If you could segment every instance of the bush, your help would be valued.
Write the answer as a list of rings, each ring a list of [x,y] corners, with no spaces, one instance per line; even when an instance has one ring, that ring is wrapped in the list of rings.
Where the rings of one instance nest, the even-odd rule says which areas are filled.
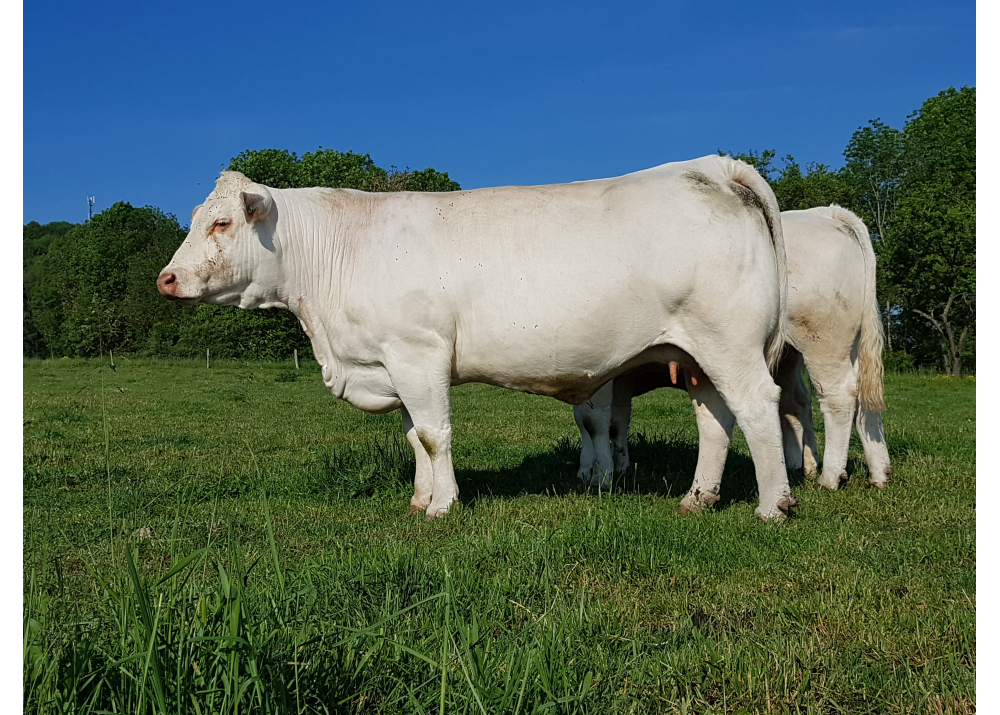
[[[915,357],[903,351],[885,351],[883,358],[883,365],[886,372],[898,373],[905,372],[913,372],[916,368]]]

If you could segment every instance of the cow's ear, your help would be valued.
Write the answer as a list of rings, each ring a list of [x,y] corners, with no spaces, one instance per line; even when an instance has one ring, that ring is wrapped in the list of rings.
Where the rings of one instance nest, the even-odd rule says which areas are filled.
[[[273,200],[266,192],[260,193],[252,193],[243,191],[241,195],[246,216],[249,222],[258,222],[266,219],[273,209]]]
[[[191,215],[191,219],[192,223],[197,212],[202,206],[204,204],[199,204],[193,209],[192,210]]]

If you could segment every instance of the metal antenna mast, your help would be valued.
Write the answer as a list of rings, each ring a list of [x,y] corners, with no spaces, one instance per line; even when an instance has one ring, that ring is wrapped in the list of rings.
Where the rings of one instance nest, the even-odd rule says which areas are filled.
[[[95,196],[87,196],[88,204],[88,220],[92,219],[93,207],[95,203]]]

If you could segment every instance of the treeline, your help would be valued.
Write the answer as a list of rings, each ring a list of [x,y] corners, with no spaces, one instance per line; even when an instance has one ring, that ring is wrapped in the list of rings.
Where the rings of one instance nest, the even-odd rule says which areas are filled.
[[[774,149],[734,154],[755,165],[773,187],[783,212],[836,203],[851,209],[867,221],[878,258],[878,289],[887,337],[886,363],[889,368],[934,367],[952,374],[975,369],[975,88],[948,89],[929,99],[897,130],[876,119],[854,132],[844,151],[845,165],[837,171],[813,162],[803,166],[789,155],[778,161]],[[112,348],[120,355],[202,356],[208,347],[215,356],[249,359],[287,359],[296,348],[301,355],[311,355],[309,343],[290,311],[247,311],[213,306],[181,307],[165,301],[155,290],[155,278],[187,233],[175,218],[151,207],[137,208],[120,202],[83,224],[29,222],[24,228],[24,355],[31,356],[95,355]],[[241,171],[254,181],[278,188],[321,186],[355,188],[370,191],[449,191],[461,188],[443,172],[379,169],[368,155],[320,149],[300,156],[281,150],[246,151],[231,160],[228,169]]]

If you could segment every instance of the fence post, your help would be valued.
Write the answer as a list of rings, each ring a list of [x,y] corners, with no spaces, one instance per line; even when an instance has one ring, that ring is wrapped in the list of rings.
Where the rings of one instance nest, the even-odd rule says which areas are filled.
[[[209,369],[210,367],[210,349],[206,348],[206,368]]]
[[[298,358],[297,349],[294,349],[294,355],[295,369],[299,371],[299,362]]]
[[[111,367],[114,368],[115,366],[113,356],[113,352],[110,348],[109,350],[110,362]]]

